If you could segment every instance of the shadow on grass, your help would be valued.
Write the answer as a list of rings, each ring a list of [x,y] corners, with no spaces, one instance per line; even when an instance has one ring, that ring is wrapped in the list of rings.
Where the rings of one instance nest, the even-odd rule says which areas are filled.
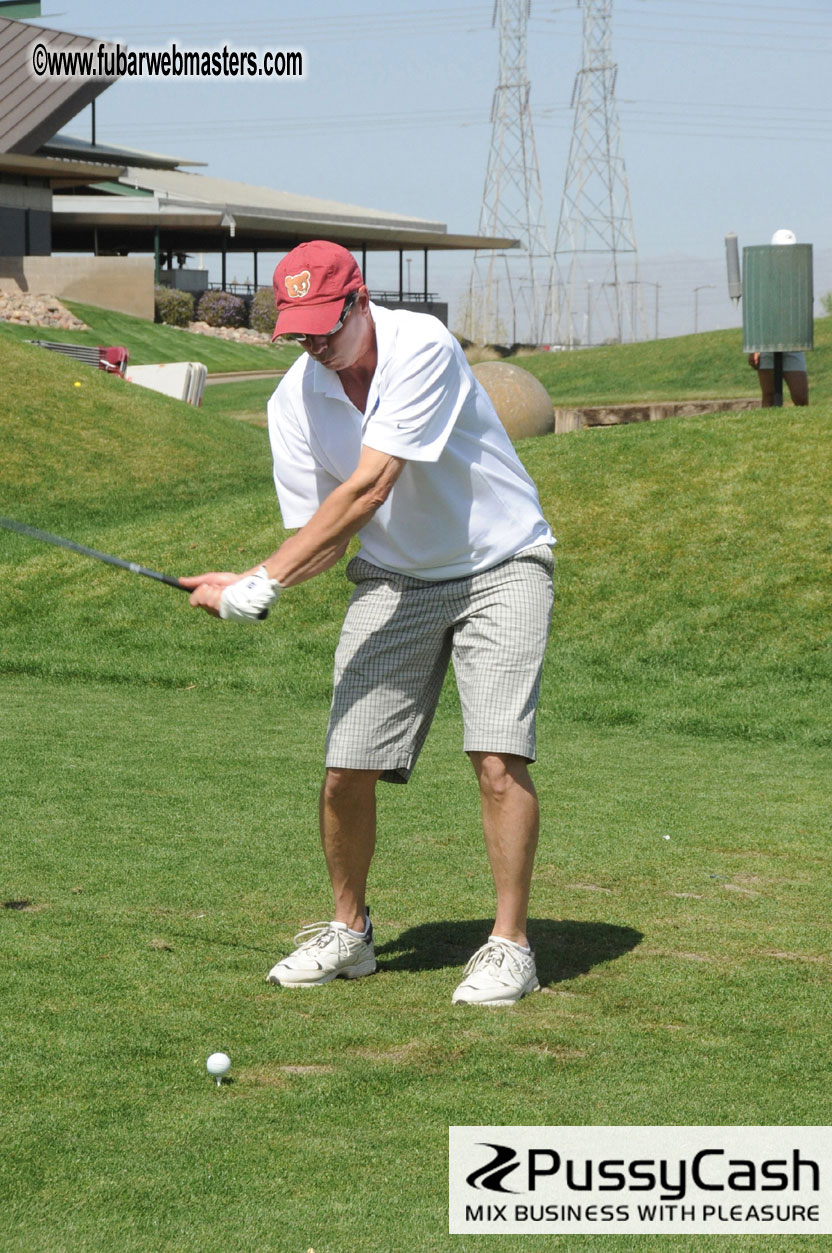
[[[643,938],[642,933],[632,928],[601,923],[533,918],[529,920],[529,932],[535,952],[538,976],[543,986],[568,980],[589,972],[593,967],[618,958],[635,948]],[[381,971],[421,971],[464,965],[473,953],[488,937],[493,923],[489,920],[426,923],[406,930],[393,940],[375,949]]]

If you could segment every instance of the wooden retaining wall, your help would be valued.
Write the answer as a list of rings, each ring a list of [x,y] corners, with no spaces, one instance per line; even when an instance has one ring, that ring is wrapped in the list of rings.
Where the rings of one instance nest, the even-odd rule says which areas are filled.
[[[602,427],[639,422],[660,420],[665,418],[726,411],[743,411],[760,407],[760,396],[754,398],[698,400],[611,405],[591,407],[555,408],[555,434],[564,433],[592,427]]]

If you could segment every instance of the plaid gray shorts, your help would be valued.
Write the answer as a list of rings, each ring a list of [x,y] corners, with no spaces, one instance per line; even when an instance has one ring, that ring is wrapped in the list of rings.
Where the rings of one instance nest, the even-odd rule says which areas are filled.
[[[464,751],[499,752],[535,759],[535,718],[543,659],[552,615],[554,558],[548,545],[527,551],[488,570],[465,578],[433,582],[386,571],[357,556],[347,565],[347,576],[356,586],[347,611],[335,659],[334,691],[326,744],[326,767],[382,771],[383,780],[406,784],[430,728],[449,661],[453,660],[464,720]]]

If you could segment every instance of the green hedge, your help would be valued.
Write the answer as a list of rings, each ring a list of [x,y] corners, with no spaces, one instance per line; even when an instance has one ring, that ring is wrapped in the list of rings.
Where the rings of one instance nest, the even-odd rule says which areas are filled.
[[[272,287],[264,287],[258,289],[250,304],[249,311],[249,324],[252,329],[262,333],[273,334],[276,320],[276,313],[274,295]]]
[[[247,311],[245,301],[234,294],[222,291],[206,291],[200,299],[197,308],[197,320],[202,321],[213,327],[241,328],[247,325]]]
[[[188,323],[194,320],[194,299],[192,294],[171,288],[160,286],[155,288],[155,321],[173,326],[186,327]]]

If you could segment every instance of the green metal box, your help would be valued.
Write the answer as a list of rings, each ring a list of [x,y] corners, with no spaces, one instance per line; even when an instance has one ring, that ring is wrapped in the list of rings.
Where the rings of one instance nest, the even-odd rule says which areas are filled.
[[[743,351],[747,353],[758,351],[795,351],[813,348],[813,277],[811,244],[749,246],[743,249]]]

